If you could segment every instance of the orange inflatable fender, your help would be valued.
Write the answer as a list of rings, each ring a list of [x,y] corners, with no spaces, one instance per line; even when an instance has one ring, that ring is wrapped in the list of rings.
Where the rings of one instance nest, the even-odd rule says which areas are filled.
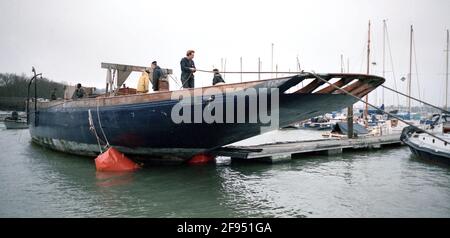
[[[192,157],[188,162],[188,164],[206,164],[211,162],[214,161],[215,158],[216,157],[211,155],[203,153],[201,153]]]
[[[139,169],[140,167],[139,165],[128,158],[122,153],[112,147],[111,146],[108,150],[98,156],[95,160],[96,170],[99,171],[122,172],[123,171],[133,171]]]

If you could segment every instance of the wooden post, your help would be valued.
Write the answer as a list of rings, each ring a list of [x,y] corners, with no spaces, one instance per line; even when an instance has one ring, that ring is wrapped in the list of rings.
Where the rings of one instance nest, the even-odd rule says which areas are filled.
[[[109,85],[111,81],[111,70],[109,67],[107,70],[106,85],[105,95],[108,96],[109,96]]]
[[[347,134],[349,139],[353,138],[353,105],[347,108],[347,122],[348,130],[348,134]]]
[[[353,138],[353,105],[352,105],[347,108],[347,124],[348,130],[347,135],[349,139]],[[343,56],[341,53],[341,73],[344,73],[344,69],[345,65],[343,61]]]

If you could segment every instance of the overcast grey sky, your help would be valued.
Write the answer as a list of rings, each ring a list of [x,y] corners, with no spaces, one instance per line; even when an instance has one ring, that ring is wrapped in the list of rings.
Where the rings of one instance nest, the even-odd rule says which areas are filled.
[[[31,65],[48,78],[73,84],[80,82],[84,85],[103,87],[106,73],[100,66],[101,61],[148,66],[152,60],[157,60],[161,66],[175,70],[175,76],[179,78],[179,62],[188,49],[195,49],[197,68],[210,70],[213,66],[221,68],[221,57],[227,60],[226,70],[239,71],[239,57],[243,57],[244,72],[257,70],[257,58],[261,57],[263,70],[270,71],[271,46],[274,42],[274,64],[279,64],[279,71],[296,70],[296,58],[298,54],[303,69],[319,72],[340,72],[340,54],[344,55],[345,61],[349,58],[351,72],[366,72],[365,63],[368,20],[372,20],[372,61],[377,63],[370,73],[381,75],[382,55],[382,20],[387,19],[394,66],[399,89],[405,90],[406,83],[398,79],[407,75],[409,63],[409,25],[414,24],[417,59],[417,68],[422,96],[426,100],[441,106],[444,102],[445,44],[445,32],[450,26],[450,0],[372,0],[251,1],[236,0],[218,1],[213,0],[195,1],[81,0],[0,0],[0,72],[31,74]],[[196,86],[211,85],[212,75],[196,73]],[[417,75],[413,69],[413,97],[418,95]],[[240,80],[239,75],[226,75],[226,82],[236,82]],[[392,73],[388,72],[386,86],[394,87]],[[134,88],[138,74],[134,74],[128,85]],[[386,92],[386,102],[391,105],[393,97]],[[243,80],[256,80],[256,75],[246,75]],[[392,71],[391,63],[387,56],[386,69]],[[376,98],[373,92],[370,100],[381,99],[381,90]],[[171,87],[175,89],[176,85],[172,82]]]

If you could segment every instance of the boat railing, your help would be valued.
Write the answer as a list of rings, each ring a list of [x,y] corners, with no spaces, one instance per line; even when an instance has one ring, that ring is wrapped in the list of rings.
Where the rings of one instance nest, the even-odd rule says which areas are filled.
[[[32,67],[32,71],[34,75],[31,79],[28,85],[27,90],[27,97],[26,106],[27,120],[27,124],[29,124],[29,112],[30,94],[30,88],[33,81],[34,81],[34,112],[36,115],[37,109],[37,78],[39,75],[42,79],[42,73],[37,74],[35,69],[36,68]],[[36,117],[34,117],[35,119],[36,121]]]

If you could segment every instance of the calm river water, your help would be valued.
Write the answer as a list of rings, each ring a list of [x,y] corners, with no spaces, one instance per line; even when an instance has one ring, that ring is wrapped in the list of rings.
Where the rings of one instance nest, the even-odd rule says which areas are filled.
[[[0,217],[450,217],[450,168],[424,162],[412,156],[407,147],[396,147],[380,150],[348,152],[338,156],[311,156],[299,158],[283,164],[265,164],[233,163],[229,165],[179,166],[153,166],[133,173],[123,174],[96,173],[93,159],[54,152],[32,144],[28,130],[7,130],[0,122]],[[320,136],[317,132],[300,130],[272,132],[240,143],[253,144],[283,140],[310,139]]]

